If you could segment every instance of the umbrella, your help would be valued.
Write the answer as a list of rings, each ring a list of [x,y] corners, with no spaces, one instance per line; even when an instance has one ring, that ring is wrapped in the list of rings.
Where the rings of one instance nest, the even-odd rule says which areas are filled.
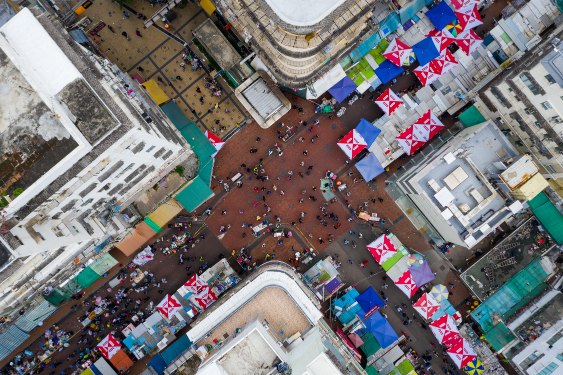
[[[435,276],[430,267],[427,261],[421,261],[423,262],[418,262],[411,265],[409,269],[410,269],[412,277],[415,283],[419,288],[426,284],[434,280]]]
[[[387,116],[391,115],[403,102],[400,97],[396,94],[390,89],[388,88],[375,100],[376,104],[384,111]]]
[[[436,284],[438,285],[433,286],[430,292],[431,295],[439,302],[440,302],[447,299],[449,295],[449,293],[446,287],[445,286],[441,284]]]
[[[337,143],[340,147],[345,153],[349,159],[353,159],[363,150],[367,148],[367,144],[363,137],[354,129],[353,129],[341,139]]]
[[[415,294],[418,289],[418,287],[414,281],[411,274],[410,270],[406,270],[403,274],[395,283],[398,288],[402,291],[410,298]]]
[[[413,307],[424,319],[429,320],[438,309],[439,309],[440,305],[430,294],[424,293],[413,305]]]
[[[467,366],[471,362],[477,359],[477,357],[473,349],[466,340],[460,337],[455,345],[447,349],[447,352],[450,357],[459,368],[463,368]]]
[[[421,263],[425,260],[424,259],[420,254],[416,254],[409,254],[407,258],[408,260],[409,265],[412,265],[416,263]]]
[[[441,131],[444,127],[444,125],[430,109],[429,109],[416,121],[414,125],[420,124],[423,125],[427,125],[429,128],[429,138],[433,137]],[[421,130],[417,129],[419,131]],[[423,130],[426,131],[426,129]]]
[[[430,63],[427,64],[422,66],[417,67],[413,70],[415,74],[419,80],[423,85],[424,86],[426,86],[432,83],[437,80],[440,76],[432,71],[430,68]]]
[[[416,122],[418,123],[416,123],[412,125],[413,131],[413,133],[416,137],[418,139],[425,142],[429,140],[430,138],[430,127],[428,124],[420,123]]]
[[[459,9],[454,12],[458,18],[460,26],[461,26],[461,30],[471,29],[480,25],[483,23],[478,9],[477,4],[470,4]]]
[[[454,37],[457,37],[463,30],[463,28],[457,18],[445,26],[444,30],[446,31]]]
[[[485,370],[482,362],[479,358],[475,358],[475,359],[467,363],[467,365],[462,369],[469,375],[481,375],[484,371]]]
[[[387,235],[383,234],[368,245],[367,244],[367,248],[370,253],[379,264],[383,263],[388,259],[392,257],[397,251],[395,246]]]
[[[198,304],[204,310],[212,303],[217,300],[217,298],[213,291],[212,291],[208,286],[204,288],[202,292],[195,296],[195,299]]]
[[[365,343],[357,333],[352,333],[348,335],[348,336],[350,340],[356,348],[359,347]]]
[[[425,144],[424,140],[417,138],[417,136],[414,132],[413,126],[411,126],[398,135],[396,138],[399,144],[404,150],[408,155],[412,155],[416,151],[421,148]]]
[[[225,142],[219,137],[212,132],[208,130],[205,131],[205,136],[207,137],[210,142],[216,149],[218,151],[224,146]]]
[[[439,57],[433,60],[429,63],[431,71],[437,74],[442,75],[448,72],[458,65],[457,61],[451,52],[447,48]]]
[[[174,314],[182,309],[182,307],[178,300],[173,296],[167,294],[161,302],[156,306],[157,310],[161,313],[161,315],[167,319],[170,319]]]
[[[195,294],[197,294],[201,292],[207,287],[208,287],[208,283],[196,274],[194,274],[185,284],[184,282],[184,287],[189,291]]]
[[[459,332],[452,316],[447,313],[439,318],[429,323],[429,325],[434,335],[440,343],[451,342],[459,335]]]
[[[478,46],[482,43],[482,39],[471,29],[467,29],[469,30],[465,30],[456,37],[456,43],[465,54],[469,55],[475,51]]]
[[[384,60],[374,71],[375,73],[383,85],[391,81],[405,71],[403,68],[394,64],[387,60]]]
[[[401,66],[408,62],[410,56],[412,52],[411,47],[398,39],[399,38],[394,38],[389,45],[383,54],[383,56],[397,66]]]
[[[339,103],[343,102],[357,87],[355,83],[347,76],[343,78],[328,90],[328,91],[334,98]]]
[[[435,29],[431,31],[425,36],[431,37],[434,44],[440,53],[441,53],[451,44],[456,40],[449,32],[443,30],[439,31]]]
[[[110,359],[119,351],[122,346],[120,342],[111,334],[108,334],[97,346],[101,353],[106,359]]]

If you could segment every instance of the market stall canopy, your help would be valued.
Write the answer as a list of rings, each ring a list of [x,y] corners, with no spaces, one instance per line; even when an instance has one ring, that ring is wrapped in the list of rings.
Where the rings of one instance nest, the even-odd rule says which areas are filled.
[[[411,47],[397,38],[394,38],[390,43],[387,48],[383,54],[385,58],[397,66],[401,66],[408,62],[410,56],[412,52]]]
[[[208,283],[204,280],[203,280],[197,273],[193,275],[183,284],[184,288],[194,294],[198,294],[205,290],[206,287],[208,287]]]
[[[407,155],[411,155],[423,146],[425,142],[423,139],[417,138],[417,136],[414,132],[413,126],[409,126],[406,130],[399,134],[396,138],[399,144],[403,149]]]
[[[460,337],[456,344],[448,348],[447,352],[450,357],[457,366],[460,369],[465,367],[471,362],[478,358],[477,357],[473,349],[466,340]]]
[[[156,307],[163,317],[169,320],[174,314],[182,309],[182,307],[180,303],[174,296],[170,295],[166,295],[164,298]]]
[[[461,26],[462,30],[466,30],[471,29],[483,24],[481,16],[479,12],[477,4],[470,4],[458,9],[454,12]]]
[[[397,251],[395,246],[390,239],[386,234],[382,234],[382,235],[369,244],[367,245],[367,249],[374,258],[376,262],[380,264],[394,255]]]
[[[429,85],[437,80],[440,76],[432,71],[430,67],[430,63],[427,64],[422,66],[417,67],[413,71],[414,73],[419,80],[423,86],[425,86]]]
[[[391,81],[405,71],[403,68],[394,64],[387,60],[384,60],[378,67],[375,71],[375,73],[383,85]]]
[[[451,22],[452,23],[447,24],[443,30],[444,31],[448,33],[454,37],[457,37],[463,30],[463,29],[457,18],[456,19]]]
[[[363,138],[367,144],[368,148],[373,144],[378,136],[381,132],[381,130],[366,119],[362,118],[359,122],[355,129]]]
[[[369,153],[367,156],[358,161],[355,165],[356,168],[361,175],[365,182],[369,182],[384,172],[385,168],[381,164],[374,153]]]
[[[448,341],[452,340],[460,334],[458,330],[455,321],[451,315],[446,314],[428,324],[430,327],[434,335],[440,343],[448,342]]]
[[[481,0],[450,0],[451,3],[454,8],[454,9],[458,9],[474,4],[479,4],[483,1]]]
[[[437,30],[441,30],[448,24],[457,19],[455,14],[451,8],[443,1],[437,4],[426,12],[426,15],[430,20]]]
[[[363,321],[364,325],[365,325],[367,330],[373,334],[379,344],[384,348],[391,346],[394,342],[398,340],[398,336],[386,319],[376,310],[370,317]]]
[[[432,37],[427,37],[417,43],[412,47],[416,57],[419,62],[421,66],[428,64],[432,60],[439,56],[440,53],[433,40]]]
[[[425,125],[429,127],[429,137],[430,139],[444,129],[444,125],[433,112],[429,109],[416,121],[414,125]]]
[[[382,298],[378,295],[374,289],[370,285],[365,291],[355,298],[356,302],[360,305],[363,311],[365,312],[364,317],[367,317],[377,310],[379,308],[384,307],[385,303]]]
[[[218,136],[212,132],[208,130],[205,131],[205,136],[207,137],[210,142],[216,149],[218,151],[224,146],[225,142]]]
[[[427,37],[431,37],[433,42],[434,42],[435,46],[441,54],[449,45],[451,45],[456,39],[449,32],[442,30],[437,30],[435,29],[426,34]]]
[[[456,43],[465,54],[468,55],[472,54],[483,41],[471,28],[460,33],[456,38]]]
[[[403,274],[395,283],[396,286],[404,293],[410,298],[415,294],[418,289],[418,287],[412,277],[410,270],[406,270]]]
[[[446,287],[442,284],[437,284],[432,287],[430,293],[439,303],[443,300],[447,300],[449,293]]]
[[[425,293],[413,304],[413,308],[426,320],[430,320],[435,312],[439,309],[439,302],[434,299],[429,293]]]
[[[337,143],[340,148],[342,149],[349,159],[352,159],[359,155],[363,150],[367,148],[367,144],[363,137],[354,129],[353,129],[341,139]]]
[[[97,346],[96,346],[101,353],[106,359],[110,359],[119,351],[122,346],[120,342],[111,334],[108,334],[104,339],[99,342]]]
[[[383,110],[386,115],[390,115],[398,108],[403,104],[403,100],[395,93],[389,88],[388,88],[375,100],[376,104]]]
[[[347,76],[341,80],[329,89],[328,92],[333,96],[335,100],[339,103],[343,102],[357,87],[355,83]]]
[[[215,301],[217,300],[217,298],[213,291],[212,291],[208,286],[204,288],[202,292],[195,296],[195,299],[199,306],[204,310]]]
[[[364,342],[361,338],[357,333],[352,333],[348,335],[349,340],[353,343],[353,345],[357,348],[364,344]]]
[[[427,261],[424,260],[422,263],[417,262],[411,265],[410,269],[412,277],[415,283],[419,287],[421,287],[429,282],[433,281],[436,278],[430,267]]]
[[[447,48],[440,56],[430,62],[430,68],[435,74],[442,75],[450,71],[458,65],[457,61],[451,52]]]
[[[466,366],[462,369],[469,375],[481,375],[484,371],[485,370],[482,362],[479,358],[476,358],[472,361],[468,362]]]

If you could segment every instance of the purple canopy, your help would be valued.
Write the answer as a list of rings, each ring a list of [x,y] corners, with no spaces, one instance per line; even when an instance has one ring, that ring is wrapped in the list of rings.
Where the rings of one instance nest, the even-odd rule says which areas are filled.
[[[421,263],[417,262],[410,266],[410,270],[412,278],[416,285],[420,287],[429,282],[434,280],[435,276],[427,262],[425,260]]]

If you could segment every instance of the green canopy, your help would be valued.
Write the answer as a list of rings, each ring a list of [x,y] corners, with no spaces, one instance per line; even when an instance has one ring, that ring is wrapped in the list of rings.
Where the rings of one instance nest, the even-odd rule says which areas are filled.
[[[367,374],[368,375],[380,375],[379,371],[376,370],[373,366],[374,365],[371,365],[367,367],[366,366],[365,370]]]
[[[43,298],[51,304],[55,306],[57,306],[68,299],[68,297],[61,291],[57,289],[53,289],[48,295],[43,295]]]
[[[380,349],[381,349],[381,345],[379,343],[375,338],[372,333],[367,333],[360,337],[363,341],[365,343],[361,345],[360,348],[368,357],[374,354]]]
[[[402,252],[398,250],[394,255],[381,264],[382,268],[386,271],[388,271],[403,257],[403,253]]]
[[[144,222],[156,233],[157,233],[161,232],[163,228],[160,227],[148,216],[144,218]]]
[[[101,276],[107,272],[115,265],[118,263],[116,259],[112,257],[109,253],[106,253],[96,259],[89,267],[100,276]]]
[[[186,187],[176,195],[175,199],[189,212],[191,212],[201,205],[209,198],[214,195],[214,193],[200,176],[198,176],[191,181],[190,181]]]
[[[92,285],[95,281],[99,279],[101,277],[94,270],[89,267],[87,267],[81,271],[74,279],[82,288],[87,288]]]
[[[396,366],[396,368],[401,375],[406,375],[410,373],[414,370],[414,367],[411,362],[407,359],[406,359]]]
[[[458,116],[458,118],[462,123],[465,127],[469,127],[477,125],[482,123],[486,121],[486,119],[474,105],[473,105],[467,109]]]
[[[531,210],[541,223],[541,224],[559,246],[563,243],[563,216],[543,191],[542,192],[528,202],[528,204]]]
[[[500,322],[486,333],[485,336],[486,340],[488,341],[495,351],[499,351],[516,338],[516,336],[505,326],[504,322]]]

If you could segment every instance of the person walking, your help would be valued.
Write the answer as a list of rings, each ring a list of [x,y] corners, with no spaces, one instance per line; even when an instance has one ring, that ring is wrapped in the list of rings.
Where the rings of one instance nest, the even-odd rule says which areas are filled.
[[[112,26],[111,25],[107,25],[108,30],[113,33],[115,33],[115,32]]]
[[[127,41],[131,40],[130,39],[127,32],[125,31],[124,30],[121,34],[122,36],[126,38]]]
[[[139,29],[136,29],[135,32],[136,36],[141,37],[142,37],[142,35]]]

